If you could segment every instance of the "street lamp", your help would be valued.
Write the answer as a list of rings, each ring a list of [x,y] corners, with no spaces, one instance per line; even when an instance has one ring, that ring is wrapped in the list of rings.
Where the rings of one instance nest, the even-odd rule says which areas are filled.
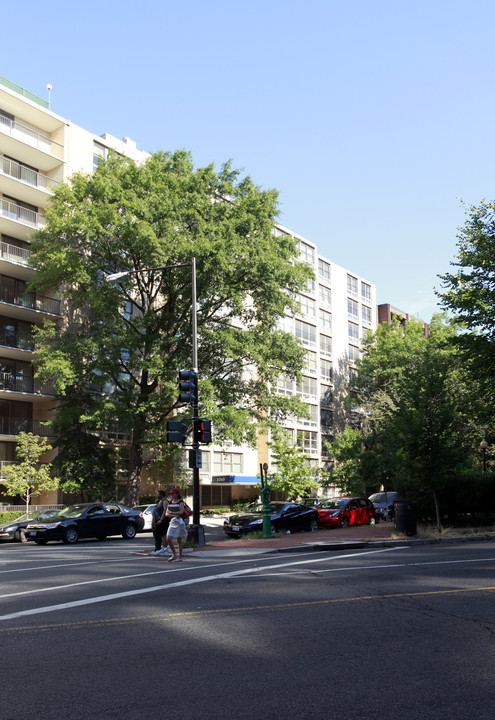
[[[488,446],[488,442],[484,439],[480,442],[480,447],[482,451],[483,465],[483,472],[486,472],[486,451]]]
[[[192,272],[192,368],[196,374],[198,370],[197,315],[196,274],[196,260],[194,256],[191,262],[175,264],[135,270],[122,271],[111,274],[106,277],[107,282],[111,283],[118,282],[129,275],[157,271],[186,267],[191,267]],[[200,524],[200,504],[199,481],[199,467],[196,461],[193,470],[193,524],[197,531],[196,541],[198,545],[205,546],[204,534],[204,530]],[[193,408],[194,421],[198,419],[199,410],[197,396]],[[199,450],[199,443],[193,442],[193,450]]]

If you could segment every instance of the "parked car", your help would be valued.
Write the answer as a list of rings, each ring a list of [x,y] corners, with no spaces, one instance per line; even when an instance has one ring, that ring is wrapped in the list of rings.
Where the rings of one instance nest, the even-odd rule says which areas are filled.
[[[76,543],[79,538],[95,537],[99,539],[104,539],[108,536],[121,534],[125,539],[133,539],[137,533],[143,529],[144,519],[142,513],[117,503],[80,503],[65,508],[47,520],[34,521],[28,525],[25,531],[26,540],[32,540],[38,544],[45,544],[50,540],[61,540],[65,543],[70,544]]]
[[[384,492],[375,493],[368,498],[372,501],[375,508],[375,512],[378,520],[394,520],[394,503],[398,493],[391,491],[386,493]]]
[[[155,505],[139,505],[132,508],[132,509],[143,514],[144,524],[141,532],[147,531],[151,531],[152,527],[152,515]]]
[[[30,522],[40,520],[44,520],[58,513],[58,510],[46,510],[41,512],[37,511],[28,512],[9,522],[0,524],[0,540],[20,542],[22,540],[21,531],[25,529]]]
[[[269,504],[271,533],[283,532],[314,531],[318,530],[318,512],[313,508],[308,507],[299,503],[274,501]],[[225,534],[231,537],[238,537],[256,531],[262,531],[264,506],[262,503],[252,503],[244,512],[230,516],[224,523],[223,527]]]
[[[331,527],[347,527],[351,525],[364,524],[375,524],[376,520],[374,505],[369,499],[360,497],[352,498],[331,498],[321,503],[317,508],[320,525]]]

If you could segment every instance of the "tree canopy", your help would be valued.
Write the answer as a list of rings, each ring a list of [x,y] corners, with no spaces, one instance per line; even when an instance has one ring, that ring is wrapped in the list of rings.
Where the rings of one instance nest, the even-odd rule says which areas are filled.
[[[40,462],[40,457],[52,447],[46,439],[28,432],[20,432],[17,438],[16,452],[17,462],[6,466],[3,470],[2,483],[12,495],[22,495],[28,509],[32,497],[57,488],[59,484],[59,479],[51,474],[50,464]]]
[[[273,227],[278,211],[276,190],[262,190],[227,163],[217,173],[213,166],[195,169],[189,152],[155,153],[142,165],[114,154],[91,175],[75,174],[69,183],[59,185],[46,215],[46,226],[35,235],[33,263],[38,271],[31,288],[40,292],[59,287],[65,298],[65,321],[61,324],[47,323],[37,333],[38,374],[53,379],[59,394],[67,400],[87,397],[77,422],[80,432],[117,427],[129,433],[131,440],[126,502],[137,503],[145,448],[152,449],[155,459],[164,450],[165,420],[174,412],[188,414],[177,402],[177,370],[191,367],[192,349],[191,318],[192,297],[190,268],[144,271],[150,268],[184,264],[196,257],[199,343],[200,412],[213,420],[216,441],[255,442],[257,424],[277,423],[289,412],[302,412],[298,400],[271,393],[268,387],[282,372],[297,379],[304,362],[304,353],[297,339],[279,329],[279,320],[294,307],[294,298],[313,272],[308,265],[299,262],[296,239],[286,235],[274,238]],[[137,271],[117,285],[108,284],[106,275],[121,271]]]
[[[477,206],[466,207],[466,222],[458,231],[457,256],[451,264],[455,270],[440,276],[442,283],[442,290],[436,291],[443,308],[451,313],[454,322],[458,323],[465,331],[460,334],[457,342],[470,358],[474,370],[478,371],[480,379],[484,378],[487,384],[493,385],[495,374],[495,202],[484,202]]]
[[[431,322],[429,335],[425,336],[422,324],[417,322],[382,324],[365,340],[363,357],[357,364],[358,372],[353,381],[354,402],[362,407],[365,418],[359,446],[359,438],[353,437],[345,459],[349,466],[347,474],[351,479],[361,476],[363,483],[397,489],[405,496],[434,501],[439,522],[438,496],[448,487],[451,478],[467,470],[479,455],[479,443],[487,431],[484,412],[484,398],[480,397],[480,387],[456,344],[451,341],[457,336],[457,332],[438,315]]]

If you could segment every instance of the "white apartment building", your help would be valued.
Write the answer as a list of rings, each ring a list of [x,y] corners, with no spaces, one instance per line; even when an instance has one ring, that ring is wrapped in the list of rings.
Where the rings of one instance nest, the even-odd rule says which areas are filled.
[[[367,280],[337,265],[319,254],[316,244],[279,225],[274,228],[274,236],[291,235],[298,241],[300,259],[310,264],[314,271],[315,278],[299,296],[300,314],[284,318],[281,328],[299,338],[307,352],[307,362],[300,385],[285,377],[280,377],[275,392],[299,396],[308,404],[309,418],[293,418],[284,425],[294,441],[305,453],[312,468],[326,469],[330,461],[327,445],[333,438],[336,431],[347,423],[354,425],[359,422],[359,410],[344,412],[343,401],[344,386],[360,353],[361,340],[369,330],[375,330],[377,323],[376,288]],[[272,469],[270,451],[265,440],[255,449],[211,446],[203,451],[203,467],[200,473],[202,506],[229,506],[232,501],[258,495],[255,486],[259,482],[260,464],[266,462]]]
[[[32,328],[45,318],[62,318],[62,300],[55,292],[41,297],[27,292],[26,285],[36,272],[30,265],[30,234],[44,224],[44,210],[57,184],[68,179],[76,171],[92,172],[110,148],[139,162],[147,157],[130,139],[119,140],[107,134],[98,136],[53,113],[46,101],[0,77],[0,480],[3,467],[14,460],[17,434],[23,429],[50,437],[50,430],[43,425],[56,401],[53,387],[35,380],[32,365]],[[326,447],[336,428],[346,421],[342,411],[342,385],[359,353],[360,341],[367,331],[376,329],[376,291],[372,284],[319,255],[315,244],[277,224],[274,235],[291,234],[298,240],[301,259],[313,266],[315,279],[300,296],[301,314],[283,319],[283,328],[300,339],[307,351],[307,361],[303,381],[298,385],[283,377],[279,378],[276,392],[301,396],[308,405],[310,418],[293,418],[287,425],[296,443],[300,443],[312,466],[324,468],[329,459]],[[254,495],[260,463],[271,461],[265,440],[256,448],[211,445],[202,451],[203,465],[201,473],[201,506],[229,505],[233,500]],[[42,496],[38,503],[45,504],[49,500]]]
[[[26,285],[36,272],[30,265],[30,235],[44,225],[44,210],[57,184],[68,179],[75,171],[91,172],[111,148],[137,161],[142,160],[148,155],[137,150],[135,144],[127,138],[121,141],[106,134],[100,137],[77,126],[52,112],[45,101],[0,76],[0,481],[3,467],[15,460],[16,435],[23,430],[50,437],[50,430],[43,425],[56,401],[53,387],[49,384],[42,384],[34,378],[32,363],[33,342],[31,329],[46,318],[59,319],[63,316],[61,298],[55,293],[39,296],[27,291]],[[38,501],[42,504],[48,501],[45,496]]]

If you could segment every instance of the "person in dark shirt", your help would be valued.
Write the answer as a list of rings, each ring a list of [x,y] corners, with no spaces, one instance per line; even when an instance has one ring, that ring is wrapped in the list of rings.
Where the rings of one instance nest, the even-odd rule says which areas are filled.
[[[153,509],[152,520],[152,527],[155,543],[155,554],[162,555],[166,555],[169,553],[167,545],[167,532],[170,521],[170,518],[166,516],[166,511],[168,506],[168,502],[165,491],[159,490],[157,493],[155,509]]]

